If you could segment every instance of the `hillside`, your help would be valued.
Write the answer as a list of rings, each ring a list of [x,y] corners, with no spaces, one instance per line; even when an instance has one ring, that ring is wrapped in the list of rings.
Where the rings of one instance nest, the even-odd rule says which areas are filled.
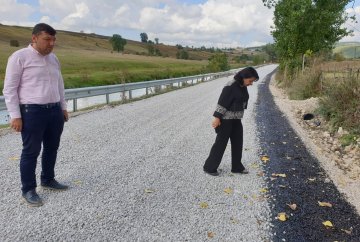
[[[161,56],[149,56],[148,48],[149,44],[138,41],[128,40],[123,53],[112,52],[112,47],[109,41],[110,37],[93,34],[78,33],[58,30],[57,37],[56,46],[54,50],[60,60],[66,88],[73,88],[91,86],[116,84],[126,82],[142,81],[175,77],[190,75],[194,75],[206,72],[206,67],[208,63],[208,59],[214,54],[214,49],[194,49],[185,47],[184,50],[188,51],[189,60],[177,59],[178,47],[161,44],[155,44],[152,46],[160,51]],[[0,24],[0,94],[1,96],[7,60],[10,55],[15,51],[28,45],[31,41],[31,27],[8,26]],[[242,49],[237,49],[225,52],[232,68],[236,68],[246,64],[252,64],[251,61],[241,63],[235,59],[244,53],[250,57],[258,56],[265,54],[258,51],[253,51]],[[10,46],[10,40],[15,40],[19,42],[19,47]]]
[[[63,49],[76,49],[96,51],[106,51],[110,52],[112,49],[111,45],[109,41],[110,37],[101,35],[81,33],[58,30],[57,33],[57,43],[56,49],[60,50]],[[17,40],[22,48],[27,45],[31,40],[31,34],[32,28],[28,27],[10,26],[0,25],[0,46],[9,46],[10,40]],[[148,45],[149,44],[131,40],[127,40],[124,53],[127,54],[141,54],[143,55],[148,53]],[[175,46],[171,46],[160,44],[156,45],[153,47],[159,49],[162,55],[166,57],[176,58],[176,54],[179,49]],[[190,59],[197,60],[207,60],[212,54],[205,51],[193,51],[190,47],[188,50]]]
[[[333,52],[334,53],[340,53],[347,59],[349,59],[360,58],[360,42],[338,42]]]

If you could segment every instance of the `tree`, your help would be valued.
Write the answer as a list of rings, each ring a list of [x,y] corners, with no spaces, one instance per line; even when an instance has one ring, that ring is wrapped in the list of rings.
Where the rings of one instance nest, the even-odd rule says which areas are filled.
[[[159,43],[159,38],[156,38],[154,39],[156,44],[158,45]]]
[[[290,74],[302,64],[303,55],[308,52],[318,53],[324,50],[332,49],[335,43],[345,36],[349,35],[351,32],[344,27],[344,24],[349,18],[345,11],[345,6],[349,3],[355,0],[267,0],[263,0],[264,4],[270,7],[275,7],[274,16],[274,29],[272,32],[275,42],[276,51],[280,61],[280,68],[289,67]]]
[[[124,51],[124,47],[127,43],[126,39],[124,39],[120,36],[122,35],[114,34],[110,39],[111,45],[112,43],[113,50],[118,51],[116,52]]]
[[[183,49],[182,49],[178,51],[176,55],[177,57],[177,59],[187,59],[185,60],[189,59],[189,55],[187,51]]]
[[[227,57],[225,53],[217,53],[210,57],[209,60],[208,69],[212,72],[217,72],[229,70],[230,68]]]
[[[277,57],[276,53],[275,44],[271,44],[269,43],[265,45],[262,49],[269,57],[270,61],[272,62],[276,61]]]
[[[146,33],[142,33],[140,34],[141,42],[146,43],[148,42],[148,35]]]

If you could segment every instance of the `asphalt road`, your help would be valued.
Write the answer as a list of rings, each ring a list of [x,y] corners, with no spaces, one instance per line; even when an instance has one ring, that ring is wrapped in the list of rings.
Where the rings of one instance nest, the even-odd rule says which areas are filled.
[[[274,241],[297,241],[301,242],[316,241],[348,241],[360,242],[360,217],[356,212],[354,207],[347,202],[343,194],[339,192],[322,167],[317,159],[308,151],[303,143],[289,124],[287,120],[277,107],[269,90],[269,83],[271,75],[268,75],[265,81],[259,88],[259,92],[256,110],[256,118],[259,135],[261,149],[263,154],[269,156],[270,161],[263,165],[268,186],[270,198],[269,201],[271,207]],[[286,222],[282,222],[274,218],[284,211],[289,217]],[[332,207],[320,207],[318,201],[330,203]],[[334,226],[330,228],[325,227],[323,222],[330,221]],[[298,208],[294,211],[286,204],[296,204]],[[275,177],[271,174],[285,174],[286,178],[280,177]]]

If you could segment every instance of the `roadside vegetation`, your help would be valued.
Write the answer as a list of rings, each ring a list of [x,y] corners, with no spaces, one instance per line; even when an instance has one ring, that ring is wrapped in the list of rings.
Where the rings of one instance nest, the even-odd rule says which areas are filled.
[[[355,18],[345,13],[345,6],[354,0],[340,1],[321,1],[291,0],[287,1],[263,0],[264,4],[274,8],[275,26],[272,34],[275,40],[275,51],[280,65],[277,78],[281,86],[285,88],[292,99],[306,99],[312,97],[320,97],[320,107],[318,111],[330,124],[331,131],[335,132],[341,127],[348,131],[343,139],[355,141],[360,137],[360,83],[359,79],[360,63],[356,58],[360,55],[360,49],[357,43],[343,44],[338,44],[338,41],[352,32],[343,26],[346,21]]]

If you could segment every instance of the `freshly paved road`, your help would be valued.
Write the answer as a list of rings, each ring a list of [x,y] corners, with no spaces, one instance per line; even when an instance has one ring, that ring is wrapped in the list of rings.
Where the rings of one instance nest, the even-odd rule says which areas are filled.
[[[30,208],[20,201],[19,158],[21,151],[21,140],[19,134],[12,133],[0,137],[0,182],[0,224],[0,241],[191,241],[266,241],[270,235],[270,212],[268,202],[264,199],[265,185],[262,177],[257,175],[261,168],[259,142],[257,137],[254,107],[257,99],[257,85],[263,84],[262,79],[277,67],[273,65],[259,68],[260,81],[250,88],[250,104],[243,120],[245,135],[244,164],[251,170],[249,175],[233,176],[230,172],[230,148],[226,153],[221,166],[222,172],[220,177],[212,177],[203,173],[202,166],[215,139],[215,133],[210,126],[213,111],[222,88],[231,78],[223,78],[117,107],[109,107],[72,118],[66,125],[61,144],[56,171],[58,180],[70,185],[71,189],[65,192],[52,192],[38,188],[40,196],[44,199],[45,205],[39,208]]]

